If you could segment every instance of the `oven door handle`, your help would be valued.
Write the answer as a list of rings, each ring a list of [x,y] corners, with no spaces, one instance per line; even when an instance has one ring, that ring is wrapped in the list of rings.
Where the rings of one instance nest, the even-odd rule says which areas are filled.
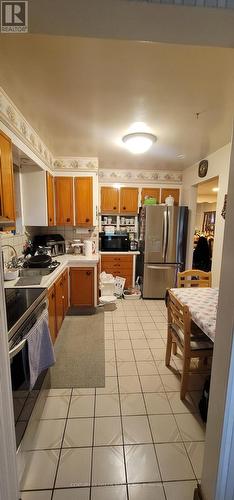
[[[24,345],[25,345],[27,340],[25,339],[24,339],[12,349],[9,352],[10,359],[11,359],[23,349]]]

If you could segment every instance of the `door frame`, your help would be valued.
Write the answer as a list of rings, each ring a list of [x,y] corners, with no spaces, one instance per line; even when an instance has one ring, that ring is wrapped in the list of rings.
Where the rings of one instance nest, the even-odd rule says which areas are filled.
[[[233,255],[234,229],[234,141],[232,141],[228,190],[228,198],[224,237],[219,298],[217,314],[216,333],[211,378],[210,397],[206,435],[206,442],[201,483],[201,491],[203,500],[230,500],[230,492],[234,490],[233,470],[230,466],[234,460],[234,437],[233,433],[234,423],[234,352],[233,341],[234,319],[234,303],[233,288],[234,278]]]
[[[2,263],[0,258],[0,347],[1,345],[0,354],[0,441],[1,445],[0,462],[0,498],[7,500],[18,500],[19,498],[18,480],[16,458],[16,447],[13,405],[10,374],[10,369],[8,345],[7,326],[5,304],[5,298],[3,284],[3,276]],[[1,241],[0,243],[0,256],[1,254]]]

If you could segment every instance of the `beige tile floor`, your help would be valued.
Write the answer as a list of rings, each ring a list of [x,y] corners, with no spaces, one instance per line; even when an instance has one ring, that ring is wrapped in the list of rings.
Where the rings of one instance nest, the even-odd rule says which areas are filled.
[[[201,375],[192,375],[190,381],[190,392],[185,403],[179,397],[181,361],[173,355],[171,371],[164,365],[167,323],[164,301],[144,300],[133,302],[119,300],[115,311],[105,313],[106,384],[104,388],[60,390],[49,390],[37,429],[34,424],[29,425],[23,443],[26,459],[26,470],[21,485],[21,500],[192,500],[194,488],[201,475],[204,446],[205,429],[198,414],[197,403],[204,380]],[[42,404],[39,400],[37,411]]]

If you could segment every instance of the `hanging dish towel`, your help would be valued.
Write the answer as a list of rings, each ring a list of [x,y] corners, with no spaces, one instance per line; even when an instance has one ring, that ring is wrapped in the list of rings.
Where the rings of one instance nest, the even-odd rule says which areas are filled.
[[[27,341],[28,345],[28,354],[30,377],[30,390],[33,388],[40,373],[51,366],[55,363],[55,357],[54,350],[50,335],[48,324],[48,313],[47,309],[45,309],[32,328],[25,337]]]

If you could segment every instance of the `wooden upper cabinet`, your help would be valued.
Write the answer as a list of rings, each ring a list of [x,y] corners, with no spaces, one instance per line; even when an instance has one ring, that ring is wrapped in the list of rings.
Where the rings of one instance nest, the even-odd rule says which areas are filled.
[[[55,189],[56,211],[56,225],[74,225],[73,206],[73,177],[55,177]]]
[[[170,195],[174,198],[174,205],[177,206],[179,205],[180,191],[179,189],[162,188],[161,191],[161,203],[165,203],[165,199]]]
[[[0,215],[1,215],[11,220],[15,221],[15,206],[14,185],[13,170],[12,149],[12,145],[11,141],[4,133],[0,132]]]
[[[89,227],[93,226],[93,177],[75,177],[75,217],[77,226],[85,227]]]
[[[156,198],[156,200],[159,204],[160,200],[160,189],[158,188],[142,188],[141,195],[141,203],[143,206],[145,198],[146,197],[151,197]]]
[[[48,226],[54,226],[55,224],[55,219],[54,200],[54,179],[52,175],[47,172],[47,201],[48,221]]]
[[[138,188],[136,188],[124,187],[120,189],[120,213],[137,214],[138,210]]]
[[[101,212],[109,214],[114,213],[118,213],[119,211],[119,191],[117,188],[111,187],[101,187]]]

